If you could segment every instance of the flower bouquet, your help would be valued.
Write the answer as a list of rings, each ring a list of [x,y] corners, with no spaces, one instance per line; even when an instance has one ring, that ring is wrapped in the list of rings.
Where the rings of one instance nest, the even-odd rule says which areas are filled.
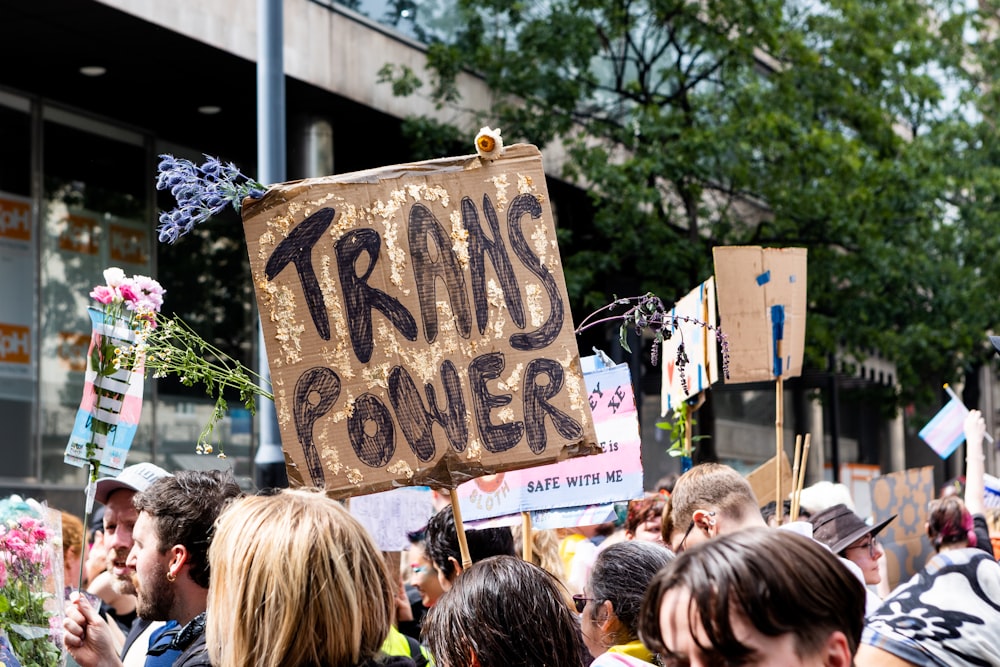
[[[64,664],[64,651],[60,640],[63,576],[61,538],[61,526],[55,524],[59,514],[53,513],[54,520],[50,521],[47,509],[33,500],[24,501],[18,495],[0,500],[0,655],[7,666],[12,658],[24,667],[56,667]]]
[[[127,277],[121,269],[112,267],[104,271],[105,284],[96,286],[90,294],[97,304],[89,309],[92,325],[84,394],[65,455],[65,462],[82,467],[90,465],[92,481],[101,473],[115,475],[124,467],[127,453],[137,429],[141,411],[143,387],[142,354],[123,357],[124,350],[131,349],[144,332],[156,327],[155,317],[162,304],[164,291],[157,281],[142,275]]]

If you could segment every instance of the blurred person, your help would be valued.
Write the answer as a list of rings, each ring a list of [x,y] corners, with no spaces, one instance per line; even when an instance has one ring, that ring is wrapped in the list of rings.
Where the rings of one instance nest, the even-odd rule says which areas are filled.
[[[462,559],[452,505],[447,505],[432,516],[427,525],[427,553],[437,568],[439,581],[443,591],[448,591],[463,571]],[[516,555],[511,530],[507,527],[465,530],[470,559],[473,564],[483,559],[497,555]]]
[[[132,530],[133,546],[127,558],[127,568],[133,570],[139,616],[148,621],[175,621],[178,627],[162,636],[157,644],[149,646],[146,653],[153,656],[177,653],[169,663],[175,667],[209,667],[204,633],[210,572],[208,550],[216,518],[229,502],[244,494],[229,471],[209,470],[205,471],[185,471],[158,479],[132,498],[138,514]],[[76,661],[84,667],[114,667],[122,664],[112,646],[100,618],[84,597],[78,597],[66,609],[64,642]]]
[[[546,570],[562,583],[564,577],[562,561],[559,554],[560,539],[556,530],[540,530],[532,529],[531,562]],[[523,558],[523,527],[520,523],[511,527],[516,557]]]
[[[1000,655],[1000,566],[993,557],[991,548],[976,548],[977,539],[970,514],[959,497],[950,494],[931,503],[927,532],[936,553],[920,572],[892,592],[875,612],[869,615],[857,661],[860,667],[894,667],[902,665],[939,667],[995,665]]]
[[[463,573],[427,616],[423,632],[438,667],[583,667],[584,651],[579,628],[572,612],[566,605],[559,582],[542,568],[512,556],[496,556],[475,563]]]
[[[995,560],[1000,560],[1000,508],[993,507],[987,509],[985,516],[987,524],[988,533],[992,547]]]
[[[777,527],[777,505],[776,501],[770,501],[760,509],[761,514],[766,524],[770,527]],[[791,501],[787,499],[782,503],[783,515],[783,525],[788,525],[791,521]],[[797,521],[808,521],[811,515],[809,511],[800,509]]]
[[[641,499],[636,499],[629,501],[624,526],[624,532],[626,540],[635,540],[655,542],[663,545],[662,531],[663,513],[667,503],[666,499],[658,494],[647,494]]]
[[[395,592],[394,581],[379,550],[365,529],[340,503],[325,496],[321,490],[286,489],[274,495],[248,497],[236,502],[219,519],[208,557],[214,574],[208,602],[207,643],[214,667],[342,667],[414,665],[408,658],[384,656],[380,651],[391,626]]]
[[[81,578],[83,563],[84,528],[82,520],[70,513],[61,510],[62,524],[62,546],[64,570],[64,586],[68,588],[78,588]]]
[[[577,610],[580,614],[583,640],[590,653],[596,657],[591,667],[642,667],[654,662],[653,654],[640,642],[638,635],[639,611],[647,586],[660,569],[673,559],[673,554],[659,542],[632,540],[609,546],[598,554],[591,572],[591,576],[583,594],[574,596]]]
[[[672,493],[677,480],[679,476],[677,473],[669,473],[658,480],[656,484],[656,493],[664,497],[669,497]]]
[[[88,587],[103,573],[107,572],[108,565],[107,558],[107,549],[104,544],[104,530],[103,526],[104,506],[97,503],[91,516],[87,539],[88,546],[83,564],[84,572],[84,580]],[[107,577],[107,588],[110,592],[110,573]]]
[[[864,587],[826,547],[790,531],[751,527],[691,546],[659,572],[649,586],[640,611],[639,634],[644,644],[657,655],[663,667],[727,665],[755,665],[759,667],[850,667],[861,637],[865,602]]]
[[[728,466],[716,463],[703,463],[693,467],[678,478],[670,498],[671,520],[664,523],[664,530],[669,526],[671,533],[662,535],[665,544],[676,553],[717,536],[752,527],[766,527],[757,499],[749,483],[739,472]]]
[[[409,582],[420,595],[420,601],[425,611],[433,607],[444,592],[438,579],[437,569],[427,551],[427,531],[425,527],[420,530],[406,533],[411,545],[407,553],[409,577]]]

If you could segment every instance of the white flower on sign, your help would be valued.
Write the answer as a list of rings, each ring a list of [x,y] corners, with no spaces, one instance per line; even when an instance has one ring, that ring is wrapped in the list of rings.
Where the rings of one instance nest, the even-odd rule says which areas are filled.
[[[476,150],[480,158],[484,159],[495,160],[502,154],[504,147],[501,135],[501,129],[492,129],[487,126],[483,126],[479,131],[476,137],[475,142]]]

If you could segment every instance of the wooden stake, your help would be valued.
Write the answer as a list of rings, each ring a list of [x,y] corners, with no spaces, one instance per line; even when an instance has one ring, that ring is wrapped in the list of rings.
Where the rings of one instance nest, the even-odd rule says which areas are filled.
[[[795,490],[793,496],[793,515],[792,520],[797,520],[800,509],[800,499],[802,490],[804,485],[805,473],[807,467],[809,451],[811,442],[811,433],[806,433],[804,439],[803,449],[801,457],[801,463],[797,479],[792,479],[795,486]]]
[[[471,557],[469,553],[468,545],[460,509],[459,500],[456,488],[451,488],[450,494],[456,531],[458,537],[463,570],[468,569],[472,564]]]
[[[783,517],[782,476],[783,429],[783,378],[779,376],[776,381],[776,405],[775,418],[776,440],[775,476],[776,480],[776,524],[781,526]]]
[[[522,511],[522,559],[527,562],[532,562],[532,548],[533,544],[532,533],[532,525],[530,513],[526,511]]]
[[[795,441],[795,445],[793,457],[792,478],[791,502],[789,516],[792,521],[796,520],[797,514],[795,510],[795,498],[796,482],[799,476],[802,436],[797,433]]]

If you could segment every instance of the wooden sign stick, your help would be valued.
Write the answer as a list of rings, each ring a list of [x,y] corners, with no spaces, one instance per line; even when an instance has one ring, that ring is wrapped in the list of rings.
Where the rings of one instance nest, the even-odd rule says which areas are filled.
[[[794,489],[793,498],[793,512],[792,521],[797,520],[799,515],[801,494],[804,485],[805,473],[807,467],[809,451],[811,442],[811,433],[805,435],[799,470],[797,478],[793,478]]]
[[[527,562],[532,562],[532,547],[533,543],[532,534],[532,525],[530,512],[522,511],[522,559]]]
[[[791,502],[789,516],[792,521],[796,520],[797,514],[795,507],[795,500],[796,482],[799,476],[802,436],[797,433],[795,441],[795,445],[793,457]],[[778,502],[783,502],[780,498]]]
[[[776,408],[775,415],[776,443],[775,473],[776,481],[776,512],[775,516],[777,525],[781,525],[783,517],[782,476],[782,468],[781,468],[783,445],[783,378],[779,376],[776,381]]]
[[[463,570],[468,569],[472,564],[463,522],[456,487],[449,490],[451,499],[456,531],[458,537]]]

